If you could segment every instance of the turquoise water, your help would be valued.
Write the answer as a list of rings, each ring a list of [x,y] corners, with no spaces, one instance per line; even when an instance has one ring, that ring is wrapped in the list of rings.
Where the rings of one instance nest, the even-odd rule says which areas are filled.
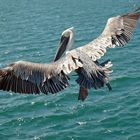
[[[33,140],[112,140],[140,140],[140,53],[140,21],[132,37],[132,39],[128,45],[124,48],[109,49],[104,59],[110,58],[114,64],[113,68],[113,72],[111,76],[111,84],[114,91],[108,92],[106,87],[96,91],[94,89],[90,90],[88,98],[83,102],[77,101],[78,89],[78,85],[74,82],[75,78],[72,73],[70,87],[59,94],[55,95],[23,95],[0,91],[0,140],[18,140],[22,139]],[[0,67],[2,67],[9,63],[19,60],[25,60],[46,63],[52,61],[62,31],[67,28],[73,26],[75,27],[75,47],[88,43],[89,41],[98,36],[103,29],[107,19],[112,16],[127,12],[135,6],[140,4],[139,0],[74,0],[29,0],[0,0]]]

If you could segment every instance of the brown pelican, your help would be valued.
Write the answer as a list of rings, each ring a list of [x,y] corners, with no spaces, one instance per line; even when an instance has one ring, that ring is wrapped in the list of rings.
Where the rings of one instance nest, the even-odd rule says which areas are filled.
[[[69,50],[73,45],[74,39],[73,41],[74,33],[74,28],[72,27],[68,29],[63,32],[61,36],[60,43],[61,44],[63,44],[59,46],[56,52],[54,59],[54,61],[56,61],[61,58],[61,57],[64,53],[65,51],[69,51]],[[85,100],[86,96],[87,98],[88,93],[87,89],[83,84],[81,87],[80,85],[79,92],[78,100]],[[107,70],[110,74],[112,71],[110,70],[109,72],[109,69],[112,65],[110,60],[106,60],[106,61],[100,64],[99,63],[96,59],[95,63],[98,65],[103,66],[107,65],[106,66]],[[86,78],[85,76],[85,79],[83,74],[82,76],[82,70],[80,69],[74,71],[79,74],[79,78],[81,78],[81,81],[84,82],[84,81],[87,82],[91,80]],[[110,91],[112,89],[109,83],[106,83],[106,84]],[[71,41],[68,43],[71,43],[71,45],[67,45],[69,38],[71,38]],[[94,89],[99,88],[96,85],[96,83],[94,88],[96,88]],[[94,81],[93,85],[95,83]],[[78,83],[78,78],[77,81]]]
[[[101,58],[106,52],[107,48],[113,48],[116,46],[124,46],[130,39],[132,33],[140,16],[140,8],[132,12],[123,15],[110,18],[108,20],[104,30],[103,31],[100,36],[87,44],[78,48],[70,50],[73,44],[74,36],[74,32],[72,28],[66,30],[62,34],[60,41],[60,46],[58,49],[53,62],[48,64],[41,64],[23,61],[18,61],[11,64],[4,68],[0,69],[0,90],[11,91],[18,93],[31,93],[38,94],[41,92],[46,94],[51,93],[56,93],[62,90],[68,86],[68,82],[69,78],[68,75],[74,70],[78,75],[77,82],[80,86],[80,92],[79,99],[84,100],[87,95],[87,89],[93,88],[97,89],[103,87],[105,84],[110,89],[109,79],[108,75],[111,71],[110,69],[111,65],[110,61],[106,61],[100,65],[97,60]],[[62,56],[66,49],[66,53],[62,58]]]

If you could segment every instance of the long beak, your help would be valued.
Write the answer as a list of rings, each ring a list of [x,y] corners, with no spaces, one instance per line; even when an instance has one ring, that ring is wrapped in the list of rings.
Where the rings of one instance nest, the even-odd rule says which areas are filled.
[[[66,50],[68,46],[69,37],[62,36],[57,50],[54,58],[54,61],[57,61],[59,58],[60,60],[60,58]]]

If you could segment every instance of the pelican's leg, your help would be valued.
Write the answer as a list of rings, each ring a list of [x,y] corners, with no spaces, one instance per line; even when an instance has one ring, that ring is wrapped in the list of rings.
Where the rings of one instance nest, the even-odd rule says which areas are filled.
[[[82,86],[80,86],[79,91],[78,101],[79,100],[80,100],[84,101],[88,95],[88,89]]]

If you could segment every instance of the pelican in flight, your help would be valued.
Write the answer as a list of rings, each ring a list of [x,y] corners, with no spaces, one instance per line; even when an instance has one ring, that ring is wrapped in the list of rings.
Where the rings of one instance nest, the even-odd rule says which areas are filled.
[[[123,46],[128,43],[131,37],[133,31],[140,16],[140,7],[138,9],[132,12],[123,15],[119,15],[114,17],[109,18],[105,27],[103,31],[100,36],[95,39],[87,44],[82,46],[75,49],[70,49],[73,45],[74,39],[74,29],[70,28],[66,30],[62,33],[58,49],[54,58],[54,62],[47,64],[34,63],[25,61],[18,61],[8,65],[4,68],[0,68],[0,90],[8,91],[12,91],[16,93],[37,94],[42,93],[46,94],[51,93],[56,93],[61,91],[66,88],[69,84],[69,79],[68,75],[73,71],[77,73],[78,77],[76,80],[80,87],[79,95],[78,99],[83,100],[87,97],[87,90],[91,88],[99,89],[105,85],[111,90],[111,87],[109,83],[109,75],[111,72],[110,68],[112,65],[110,59],[100,64],[98,61],[106,52],[108,48],[113,48],[116,46]]]

